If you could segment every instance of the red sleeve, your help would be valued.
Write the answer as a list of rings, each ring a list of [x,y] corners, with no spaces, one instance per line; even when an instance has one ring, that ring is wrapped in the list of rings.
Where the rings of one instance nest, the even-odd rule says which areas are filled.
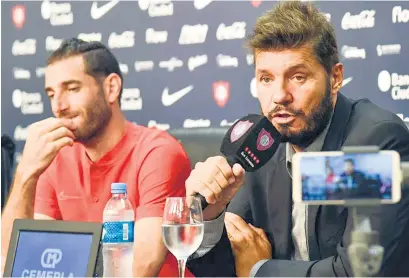
[[[135,217],[135,221],[145,217],[162,217],[167,197],[173,197],[186,196],[185,186],[185,182],[191,171],[190,161],[182,146],[174,139],[160,138],[161,143],[151,149],[143,161],[140,170],[138,178],[139,204],[136,210]]]
[[[40,177],[37,183],[35,199],[35,205],[34,212],[36,213],[43,214],[58,220],[62,218],[59,208],[56,194],[55,190],[50,181],[47,170],[40,176]]]

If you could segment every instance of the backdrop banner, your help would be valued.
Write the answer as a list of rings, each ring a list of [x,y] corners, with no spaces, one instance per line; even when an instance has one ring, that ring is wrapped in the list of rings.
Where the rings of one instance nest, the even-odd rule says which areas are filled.
[[[11,136],[17,143],[17,161],[24,146],[28,126],[32,123],[51,116],[50,102],[44,91],[44,70],[47,57],[60,45],[63,39],[72,37],[101,41],[111,49],[118,59],[124,76],[124,89],[122,97],[122,109],[129,120],[145,126],[155,126],[162,129],[228,126],[243,115],[259,111],[255,85],[253,56],[244,46],[246,36],[251,32],[257,18],[277,3],[272,1],[221,1],[203,0],[187,1],[149,0],[120,2],[116,0],[100,2],[84,1],[46,1],[33,1],[2,2],[2,108],[2,132]],[[340,58],[345,67],[344,83],[341,92],[351,98],[368,98],[376,104],[397,114],[404,120],[409,121],[409,2],[328,1],[314,3],[336,28]]]

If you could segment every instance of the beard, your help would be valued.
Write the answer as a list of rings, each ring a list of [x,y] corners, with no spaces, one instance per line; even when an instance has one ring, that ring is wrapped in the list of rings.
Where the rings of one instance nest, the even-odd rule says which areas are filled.
[[[112,112],[105,98],[101,88],[97,95],[97,99],[93,102],[89,103],[89,104],[83,111],[85,112],[82,114],[83,120],[82,126],[77,126],[73,132],[75,136],[75,141],[80,143],[85,144],[93,140],[99,136],[103,131],[107,125],[112,116]]]
[[[289,107],[277,106],[268,114],[270,119],[272,114],[282,111],[287,111],[296,117],[300,118],[305,122],[305,126],[302,130],[295,132],[291,132],[291,124],[278,124],[278,130],[282,136],[282,142],[287,142],[292,144],[301,148],[306,148],[323,132],[329,123],[333,112],[332,99],[329,79],[327,79],[326,90],[320,102],[316,106],[311,109],[311,115],[306,115],[303,111],[292,109]]]

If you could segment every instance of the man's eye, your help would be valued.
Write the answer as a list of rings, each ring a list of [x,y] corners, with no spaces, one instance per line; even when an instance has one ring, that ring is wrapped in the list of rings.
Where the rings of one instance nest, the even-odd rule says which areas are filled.
[[[261,77],[260,80],[262,83],[267,84],[271,82],[272,81],[271,78],[267,77]]]
[[[79,91],[79,87],[71,87],[73,88],[68,88],[68,91],[73,92],[78,92]]]
[[[295,81],[300,82],[302,82],[306,79],[304,75],[296,75],[292,77],[294,78],[292,79],[295,79]]]

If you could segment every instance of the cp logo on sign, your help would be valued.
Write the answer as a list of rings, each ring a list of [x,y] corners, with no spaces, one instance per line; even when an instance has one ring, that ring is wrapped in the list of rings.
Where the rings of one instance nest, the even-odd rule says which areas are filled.
[[[55,268],[56,265],[61,261],[62,257],[62,253],[60,249],[55,249],[47,248],[49,249],[45,249],[41,257],[41,263],[42,267],[47,268]]]

